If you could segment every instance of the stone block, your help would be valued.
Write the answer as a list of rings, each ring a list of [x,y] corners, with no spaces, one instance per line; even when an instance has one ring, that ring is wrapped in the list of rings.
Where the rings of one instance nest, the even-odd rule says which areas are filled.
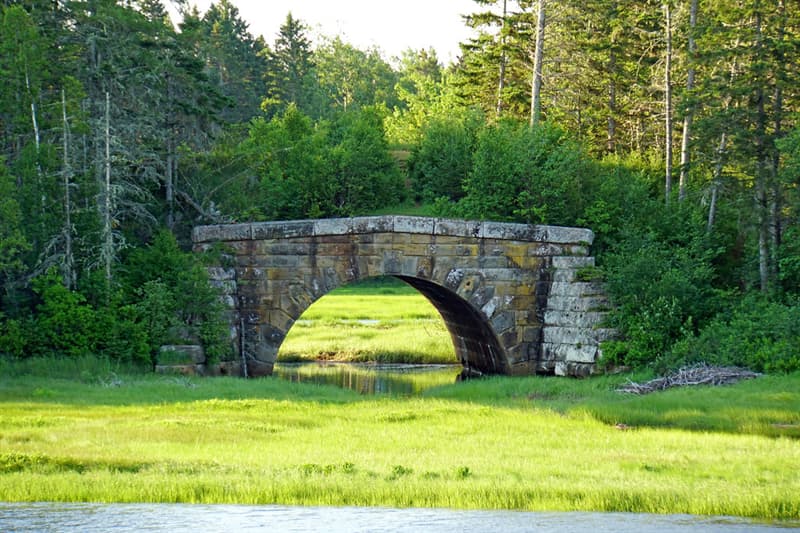
[[[252,238],[257,240],[270,239],[285,239],[297,237],[309,237],[313,235],[313,221],[309,220],[299,220],[297,221],[287,221],[265,222],[252,223]]]
[[[575,281],[576,275],[577,270],[573,269],[554,269],[551,274],[551,278],[553,282],[563,283],[567,283]]]
[[[536,273],[525,271],[519,269],[504,267],[492,267],[484,265],[475,270],[477,270],[482,273],[483,277],[488,281],[512,282],[520,284],[527,284],[531,285],[535,283],[535,279]]]
[[[433,235],[436,220],[432,218],[403,216],[393,216],[393,232],[398,233],[423,234]]]
[[[561,245],[550,243],[544,243],[540,244],[532,244],[527,247],[527,256],[540,257],[550,257],[563,255],[565,251],[565,247]]]
[[[608,318],[608,313],[604,312],[588,311],[584,312],[574,311],[565,311],[549,309],[544,312],[544,320],[545,324],[555,326],[573,326],[578,327],[593,328],[602,324]]]
[[[594,239],[594,234],[591,230],[583,228],[552,226],[544,226],[545,230],[545,236],[543,240],[550,243],[569,244],[580,244],[591,245]]]
[[[318,219],[313,221],[313,235],[320,237],[322,236],[346,235],[352,232],[352,219],[346,218],[338,218],[334,219]]]
[[[373,217],[355,217],[351,219],[350,229],[351,233],[358,234],[367,234],[387,232],[391,232],[393,229],[393,222],[392,217],[386,216],[375,216]]]
[[[579,282],[553,282],[550,287],[549,294],[553,296],[570,296],[574,297],[595,296],[604,296],[605,294],[600,283],[594,282]]]
[[[234,268],[214,267],[209,267],[207,268],[209,279],[218,281],[222,281],[235,280],[236,276],[236,271]]]
[[[274,366],[274,362],[263,361],[251,358],[247,360],[247,376],[253,378],[263,377],[272,375]]]
[[[564,361],[589,363],[593,363],[599,358],[599,351],[597,345],[584,345],[578,346],[574,344],[560,344],[547,342],[543,342],[541,346],[543,359],[555,361]]]
[[[544,227],[534,225],[507,223],[486,221],[481,223],[479,237],[487,239],[512,240],[531,242],[542,242],[546,241]]]
[[[606,328],[598,328],[598,329],[579,327],[549,326],[544,327],[544,336],[543,340],[545,343],[560,344],[589,345],[597,346],[601,342],[613,338],[614,330]]]
[[[480,268],[501,270],[511,270],[519,272],[519,269],[513,267],[513,263],[510,262],[506,256],[484,256],[478,258],[478,264]]]
[[[565,256],[554,256],[552,259],[552,266],[556,269],[578,269],[595,266],[595,257]]]
[[[213,225],[197,226],[193,228],[192,235],[192,241],[196,244],[200,243],[235,240],[249,240],[251,237],[250,224],[221,224],[217,225]]]
[[[559,255],[585,256],[588,256],[590,252],[589,246],[584,245],[570,245],[563,247],[563,254],[556,254]]]
[[[505,331],[514,326],[515,322],[513,312],[504,312],[497,314],[490,320],[490,324],[495,332],[499,334]]]
[[[476,221],[457,220],[449,219],[438,219],[435,221],[433,235],[465,237],[477,238],[480,232],[481,223]]]
[[[547,310],[553,310],[579,312],[598,312],[607,311],[609,307],[607,298],[598,296],[590,297],[572,297],[553,295],[547,299]]]

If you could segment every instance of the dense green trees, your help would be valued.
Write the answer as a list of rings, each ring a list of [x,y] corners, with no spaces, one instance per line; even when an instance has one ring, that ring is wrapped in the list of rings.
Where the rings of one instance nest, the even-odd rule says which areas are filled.
[[[0,352],[15,355],[98,353],[133,361],[149,361],[159,345],[183,334],[205,344],[214,356],[225,356],[213,312],[213,294],[205,291],[201,266],[182,251],[190,228],[197,223],[356,215],[394,208],[409,198],[444,215],[592,227],[597,234],[595,252],[616,307],[611,319],[623,336],[606,348],[607,364],[669,366],[702,356],[768,370],[791,370],[800,361],[793,335],[800,292],[800,91],[800,11],[784,0],[691,1],[685,2],[589,0],[574,4],[528,0],[478,0],[464,22],[476,30],[456,63],[442,66],[433,50],[410,50],[392,64],[376,50],[359,50],[338,37],[311,42],[304,23],[288,14],[272,43],[251,34],[233,1],[218,0],[204,14],[177,1],[182,20],[176,29],[160,0],[97,0],[86,2],[7,1],[0,8],[0,253]],[[750,358],[735,346],[752,347]]]

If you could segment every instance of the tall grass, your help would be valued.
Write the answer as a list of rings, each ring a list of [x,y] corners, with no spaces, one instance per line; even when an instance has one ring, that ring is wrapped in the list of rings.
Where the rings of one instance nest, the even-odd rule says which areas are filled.
[[[791,426],[800,425],[800,375],[764,378],[727,388],[672,391],[644,397],[622,396],[612,390],[621,377],[579,381],[538,378],[499,378],[439,387],[417,398],[366,398],[345,390],[265,379],[245,381],[228,378],[209,380],[122,375],[114,385],[30,377],[0,378],[0,500],[245,503],[410,506],[494,509],[614,511],[728,515],[785,520],[800,520],[800,437]],[[676,416],[691,408],[693,417]],[[732,420],[719,427],[720,416]]]

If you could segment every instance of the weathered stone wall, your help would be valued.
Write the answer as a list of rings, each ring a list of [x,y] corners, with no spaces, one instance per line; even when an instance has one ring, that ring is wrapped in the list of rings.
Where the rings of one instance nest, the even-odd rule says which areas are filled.
[[[456,353],[469,372],[517,374],[544,372],[582,376],[592,371],[598,354],[597,342],[603,335],[594,328],[602,316],[593,304],[603,299],[599,286],[577,282],[574,273],[579,265],[592,263],[588,253],[594,235],[588,229],[396,216],[203,226],[194,229],[193,238],[197,252],[221,242],[233,259],[232,267],[211,269],[212,278],[224,291],[229,310],[232,343],[243,352],[249,376],[270,374],[280,346],[292,325],[311,303],[342,284],[374,276],[393,275],[415,287],[439,310],[453,340]]]

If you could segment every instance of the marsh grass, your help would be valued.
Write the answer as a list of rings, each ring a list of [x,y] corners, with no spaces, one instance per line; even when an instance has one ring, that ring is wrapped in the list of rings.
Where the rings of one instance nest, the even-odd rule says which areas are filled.
[[[623,377],[606,377],[581,381],[543,378],[495,378],[434,388],[421,397],[363,397],[347,390],[267,379],[246,381],[228,378],[210,380],[119,375],[117,386],[29,376],[0,379],[0,501],[177,502],[330,505],[364,505],[502,509],[612,511],[730,515],[769,519],[796,520],[800,517],[800,434],[788,426],[800,424],[800,375],[766,377],[728,387],[667,391],[639,398],[613,392]]]
[[[356,362],[413,363],[444,364],[457,362],[450,337],[438,312],[420,293],[396,278],[386,277],[372,279],[338,288],[311,305],[290,330],[279,351],[278,360],[286,362],[292,361],[325,360]]]

